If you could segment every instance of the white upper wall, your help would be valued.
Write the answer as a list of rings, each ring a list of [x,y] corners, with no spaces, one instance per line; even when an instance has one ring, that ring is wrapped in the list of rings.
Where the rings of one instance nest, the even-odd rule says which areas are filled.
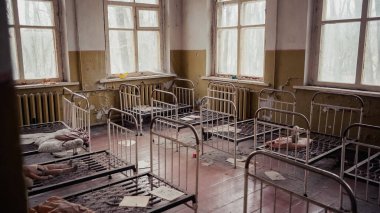
[[[104,19],[103,0],[66,0],[67,27],[68,43],[69,51],[74,51],[78,50],[83,51],[105,51]],[[77,41],[79,38],[79,48]],[[79,26],[76,29],[76,23]],[[75,16],[77,20],[75,21]]]
[[[308,1],[306,0],[278,0],[278,29],[277,46],[277,50],[300,50],[306,48],[307,23]]]

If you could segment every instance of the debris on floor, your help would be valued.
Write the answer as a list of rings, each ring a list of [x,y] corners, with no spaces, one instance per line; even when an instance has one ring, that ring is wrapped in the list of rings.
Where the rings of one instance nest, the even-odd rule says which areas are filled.
[[[284,177],[279,173],[275,171],[266,171],[264,172],[266,176],[272,180],[276,181],[279,180],[285,180],[285,177]]]
[[[140,160],[142,161],[138,161],[138,169],[141,169],[150,168],[150,162],[146,160]]]
[[[126,147],[134,145],[136,142],[135,140],[121,140],[123,141],[119,141],[118,144],[119,145],[124,146],[128,146]]]

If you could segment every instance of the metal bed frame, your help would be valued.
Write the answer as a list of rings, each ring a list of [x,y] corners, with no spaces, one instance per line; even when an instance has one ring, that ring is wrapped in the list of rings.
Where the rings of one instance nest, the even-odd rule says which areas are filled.
[[[178,106],[179,112],[180,114],[193,112],[195,109],[195,87],[194,83],[190,80],[186,79],[177,78],[173,80],[172,91],[172,92],[177,98],[178,102]]]
[[[69,201],[83,205],[95,211],[106,212],[161,212],[183,204],[191,208],[196,212],[197,208],[199,173],[199,139],[196,131],[193,126],[178,121],[163,117],[153,117],[150,128],[150,172],[143,173],[109,184],[98,186],[63,197]],[[150,196],[149,204],[147,208],[137,208],[119,207],[120,200],[127,195],[131,196],[138,195]],[[173,128],[168,128],[168,131],[162,131],[161,123],[176,123],[179,125],[185,125],[190,129],[190,133],[193,139],[192,143],[186,143],[176,137]],[[171,201],[166,201],[149,193],[154,189],[161,186],[165,186],[185,193],[180,197]],[[196,151],[196,160],[191,156],[192,150]],[[155,142],[164,142],[165,146],[159,144],[155,146]],[[190,168],[194,169],[196,173],[190,172]],[[173,147],[180,147],[178,150]],[[171,146],[171,149],[166,148]]]
[[[266,89],[262,89],[259,93],[258,102],[258,108],[264,108],[262,107],[277,109],[286,111],[295,112],[296,103],[296,99],[295,94],[289,91],[272,89],[264,88]],[[273,117],[272,120],[273,122],[281,124],[286,124],[293,125],[294,123],[294,116],[289,117],[288,119],[287,115],[278,114],[274,111],[273,115],[268,115],[269,117]]]
[[[138,132],[137,127],[137,119],[134,122],[136,130],[132,130],[122,126],[112,121],[111,118],[114,113],[120,113],[132,117],[133,115],[123,111],[111,107],[108,114],[107,124],[108,144],[108,149],[100,151],[87,153],[52,161],[42,163],[39,165],[44,165],[58,163],[66,163],[71,162],[79,167],[76,171],[64,174],[61,174],[50,179],[35,182],[35,183],[28,191],[29,196],[31,196],[52,190],[101,177],[110,176],[113,174],[122,172],[126,175],[131,176],[137,172],[138,164],[138,142],[137,138]],[[135,145],[131,144],[134,139]]]
[[[325,155],[329,154],[338,150],[342,147],[342,136],[344,129],[354,123],[362,123],[363,111],[364,106],[364,102],[362,98],[356,95],[344,94],[331,93],[323,92],[318,92],[313,95],[311,103],[310,118],[310,127],[311,132],[310,139],[317,141],[324,141],[325,144],[329,146],[329,151],[325,152]],[[343,97],[350,102],[349,104],[339,103],[334,104],[326,103],[327,101],[317,99],[322,98],[327,98],[330,97]],[[358,139],[360,132],[358,132],[356,138]],[[349,106],[354,105],[356,106]]]
[[[244,212],[333,212],[357,212],[357,204],[353,192],[347,183],[334,174],[321,169],[293,161],[265,151],[255,151],[249,155],[245,163],[244,182]],[[281,180],[273,180],[266,176],[267,171],[273,172],[277,172],[285,178]],[[319,186],[320,182],[331,186],[326,189]],[[342,196],[340,189],[344,190],[346,196]],[[252,168],[249,167],[253,161]]]
[[[228,154],[233,155],[234,159],[234,168],[236,168],[237,137],[236,130],[237,132],[237,112],[236,108],[235,103],[229,100],[206,96],[202,98],[201,103],[200,109],[201,117],[201,133],[202,155],[204,152],[204,145],[208,146]],[[213,119],[204,120],[202,119],[207,117],[202,115],[205,113],[207,115],[211,115]]]
[[[237,101],[237,90],[235,86],[232,83],[220,81],[210,81],[207,88],[207,95],[208,97],[212,97],[232,101],[235,105],[236,107]]]
[[[272,128],[278,128],[273,134],[262,136],[260,140],[264,143],[268,141],[272,141],[279,137],[289,138],[295,134],[305,137],[307,147],[288,151],[288,145],[284,148],[273,149],[270,146],[270,150],[285,156],[291,158],[307,163],[313,163],[338,150],[342,147],[342,140],[341,135],[346,127],[355,122],[361,122],[364,103],[360,97],[355,95],[340,94],[319,92],[313,95],[311,105],[310,120],[301,114],[288,112],[280,110],[265,108],[256,112],[255,117],[258,125],[264,124]],[[355,104],[356,108],[343,103],[335,104],[327,103],[322,99],[330,96],[341,96],[351,101],[350,104]],[[306,128],[304,129],[294,130],[295,125]],[[278,124],[281,119],[287,121],[282,124]],[[302,118],[296,123],[295,116]],[[258,148],[267,149],[263,144]],[[258,141],[256,137],[255,146],[258,147]]]
[[[138,122],[138,126],[141,136],[142,134],[142,130],[143,118],[144,118],[150,115],[150,111],[142,111],[141,102],[141,96],[140,89],[138,86],[124,83],[120,85],[119,89],[120,109],[129,113],[133,115],[133,117],[122,117],[122,121],[124,126],[124,122],[131,123],[133,122],[133,118],[136,118]]]
[[[263,127],[270,130],[260,134],[255,134],[254,139],[254,144],[255,150],[258,149],[266,150],[284,157],[300,161],[307,164],[312,162],[322,157],[324,152],[329,151],[329,147],[324,145],[322,140],[311,143],[310,136],[310,124],[307,118],[303,114],[282,110],[270,108],[260,108],[255,113],[255,118],[254,116],[255,123],[254,127],[256,132],[260,132],[259,128]],[[296,122],[297,127],[293,125],[279,124],[273,121],[276,119],[274,117],[270,118],[267,117],[268,114],[276,114],[281,117],[288,117],[293,119],[290,119]],[[298,147],[294,144],[296,139],[298,141],[299,137],[303,137],[306,145]],[[277,140],[282,140],[287,143],[284,145],[272,145]],[[322,155],[315,151],[323,150]],[[292,147],[293,144],[296,147]]]
[[[84,96],[74,92],[67,88],[63,88],[62,103],[63,101],[63,121],[59,121],[46,123],[29,125],[20,127],[20,134],[43,133],[49,133],[54,132],[61,129],[67,128],[78,129],[76,128],[82,129],[87,133],[89,138],[88,147],[83,147],[83,149],[87,151],[91,151],[90,121],[90,108],[88,99]],[[44,154],[39,152],[37,146],[33,144],[29,145],[22,145],[23,154],[24,158],[29,158],[30,156]],[[65,98],[65,92],[68,92],[70,96],[69,98]],[[77,149],[73,149],[73,154],[77,153]]]
[[[351,125],[344,130],[343,137],[343,144],[341,156],[341,169],[340,174],[342,179],[348,177],[347,181],[351,184],[357,198],[373,204],[380,205],[380,146],[376,145],[372,145],[361,140],[353,139],[350,136],[350,132],[360,132],[364,130],[374,131],[378,136],[380,132],[380,126],[376,126],[365,124],[356,123]]]

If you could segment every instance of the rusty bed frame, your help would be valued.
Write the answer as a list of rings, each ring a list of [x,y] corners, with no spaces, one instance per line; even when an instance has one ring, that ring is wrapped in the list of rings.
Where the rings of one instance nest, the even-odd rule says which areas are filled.
[[[62,103],[63,101],[63,120],[59,121],[46,123],[36,124],[25,126],[20,127],[20,134],[43,133],[50,133],[58,130],[67,128],[76,129],[82,129],[87,133],[89,138],[88,143],[88,147],[83,146],[83,149],[87,151],[91,151],[90,120],[90,107],[88,99],[84,96],[80,94],[74,92],[67,88],[63,88]],[[33,158],[38,158],[38,155],[42,155],[47,156],[46,153],[42,153],[38,152],[38,147],[33,144],[28,145],[21,145],[22,150],[23,150],[22,154],[26,160],[30,157]],[[68,92],[69,98],[65,98],[65,92]],[[73,153],[76,153],[76,150],[73,150]]]
[[[89,189],[71,194],[64,197],[68,201],[80,204],[93,210],[106,212],[110,211],[119,212],[161,212],[183,204],[197,212],[197,207],[199,172],[199,139],[196,131],[193,126],[165,117],[157,116],[152,119],[150,127],[150,171],[138,174],[134,176],[125,178],[119,181],[109,184],[100,185]],[[122,197],[127,195],[131,196],[138,195],[150,196],[148,207],[136,209],[137,208],[119,207]],[[165,186],[179,191],[185,194],[172,201],[167,201],[151,194],[150,191],[161,186]],[[190,129],[190,134],[194,140],[189,143],[177,137],[177,131],[169,126],[163,127],[163,124],[170,124],[175,123],[178,125],[183,125]],[[190,167],[195,167],[195,173],[189,173]],[[196,153],[196,159],[192,155],[194,150]],[[176,168],[172,166],[178,164]],[[162,128],[166,128],[164,132]]]
[[[364,130],[371,131],[377,135],[380,133],[380,126],[356,123],[351,125],[344,130],[343,137],[343,145],[341,155],[341,169],[340,174],[341,178],[346,180],[352,187],[357,198],[366,202],[380,206],[380,146],[368,143],[365,138],[357,139],[350,137],[350,132],[359,133]]]
[[[137,172],[138,164],[138,131],[129,129],[114,122],[111,119],[114,113],[119,113],[124,114],[127,116],[132,116],[131,114],[111,107],[108,114],[107,124],[108,144],[108,148],[104,150],[77,155],[41,163],[38,164],[43,165],[58,163],[66,163],[70,162],[78,167],[77,171],[72,172],[55,176],[46,180],[36,181],[33,186],[28,189],[29,196],[35,195],[59,188],[68,186],[102,177],[109,176],[113,174],[122,172],[123,174],[131,176]],[[135,118],[135,129],[137,126],[137,121]]]
[[[256,151],[250,154],[245,163],[244,182],[244,206],[243,212],[338,212],[358,212],[355,197],[349,185],[338,176],[334,174],[318,168],[288,159],[282,157],[273,153],[262,151]],[[267,174],[277,172],[282,178],[272,180]],[[329,184],[329,187],[323,188],[318,185],[321,181]]]

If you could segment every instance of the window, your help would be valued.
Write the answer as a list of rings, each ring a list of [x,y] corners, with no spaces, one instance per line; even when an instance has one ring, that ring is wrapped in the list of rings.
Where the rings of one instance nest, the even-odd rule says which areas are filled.
[[[57,21],[58,19],[56,11],[58,1],[52,0],[6,0],[7,4],[7,10],[12,61],[14,79],[18,82],[39,82],[47,79],[55,81],[62,80],[62,70],[60,58],[58,57],[59,37],[59,33]]]
[[[266,0],[217,0],[216,5],[216,15],[215,50],[215,74],[219,76],[229,76],[246,77],[263,79],[264,75],[264,55],[265,51],[264,47],[265,39],[265,22]]]
[[[108,43],[107,41],[109,74],[116,74],[128,72],[128,73],[149,71],[158,72],[162,72],[162,51],[161,44],[162,35],[161,18],[160,14],[161,10],[161,0],[106,0],[107,6],[107,21]]]
[[[314,37],[316,47],[312,51],[311,60],[316,60],[311,63],[311,71],[312,83],[319,85],[336,86],[357,89],[370,89],[379,90],[380,82],[380,3],[379,0],[319,0],[317,7],[321,8],[319,14],[316,14],[315,19],[317,19],[317,33],[318,37]]]

